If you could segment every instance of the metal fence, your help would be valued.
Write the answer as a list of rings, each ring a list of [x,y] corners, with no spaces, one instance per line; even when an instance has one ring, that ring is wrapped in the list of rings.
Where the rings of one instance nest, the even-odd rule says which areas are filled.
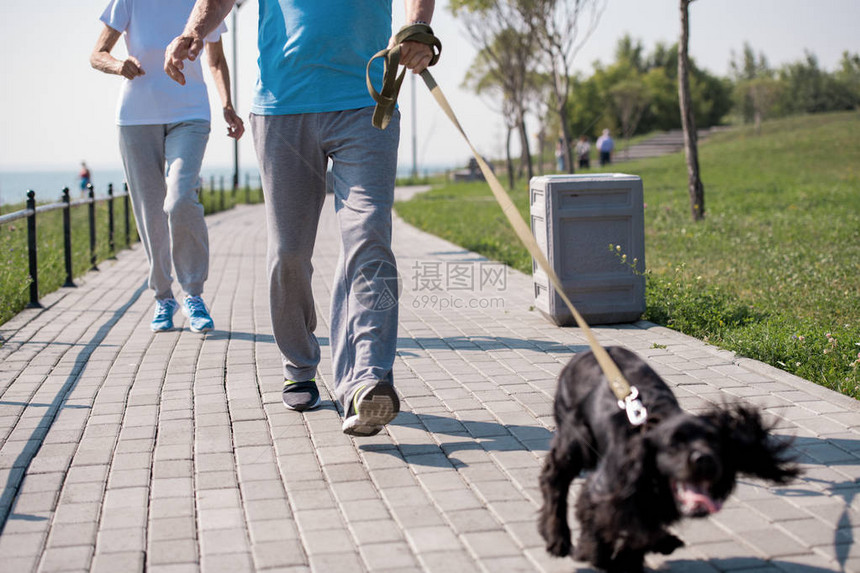
[[[26,205],[24,209],[0,216],[0,226],[22,219],[27,218],[27,247],[30,283],[30,299],[27,308],[42,308],[39,299],[37,225],[37,215],[56,210],[63,209],[63,246],[66,277],[63,287],[74,287],[72,263],[71,218],[71,208],[84,205],[88,205],[89,241],[91,270],[98,270],[96,248],[96,203],[107,201],[108,217],[108,247],[111,255],[115,255],[115,226],[114,201],[122,198],[124,209],[124,230],[126,244],[130,244],[130,204],[127,184],[122,193],[114,194],[113,184],[108,185],[107,196],[97,198],[91,183],[87,188],[87,197],[72,202],[68,186],[62,190],[62,201],[55,203],[36,205],[35,193],[32,189],[27,192]]]
[[[87,185],[87,196],[78,200],[71,200],[69,188],[63,188],[61,201],[55,203],[36,205],[35,191],[28,190],[25,208],[8,214],[0,215],[0,226],[27,218],[27,251],[30,279],[28,308],[42,308],[39,299],[37,225],[37,216],[50,211],[63,210],[63,247],[66,278],[63,287],[74,287],[72,263],[73,256],[72,241],[71,208],[86,205],[88,209],[89,245],[90,255],[90,270],[97,270],[97,241],[96,204],[107,201],[108,229],[108,247],[110,256],[114,256],[116,252],[115,239],[116,229],[114,201],[121,199],[123,204],[123,229],[126,246],[131,244],[131,219],[132,215],[127,183],[123,184],[123,192],[115,194],[112,182],[107,188],[107,196],[96,197],[93,185]],[[214,176],[210,179],[207,214],[231,208],[239,201],[238,189],[226,190],[223,175],[217,190]],[[244,190],[244,202],[250,204],[252,200],[250,177],[246,174]],[[202,186],[199,190],[199,198],[205,209],[204,192],[208,190]],[[254,199],[259,202],[263,201],[262,192],[259,188]],[[230,204],[226,205],[225,198],[230,194]]]

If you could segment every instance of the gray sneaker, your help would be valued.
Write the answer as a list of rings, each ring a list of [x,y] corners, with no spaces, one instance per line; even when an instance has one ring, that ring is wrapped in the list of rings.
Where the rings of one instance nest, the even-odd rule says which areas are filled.
[[[295,381],[285,380],[282,394],[282,399],[286,408],[297,411],[305,411],[315,408],[320,405],[321,401],[319,392],[314,378],[308,381]]]
[[[394,387],[389,384],[379,383],[373,386],[361,386],[354,394],[347,409],[342,427],[343,433],[353,436],[362,437],[367,437],[375,435],[380,432],[384,425],[392,421],[399,412],[400,403]]]

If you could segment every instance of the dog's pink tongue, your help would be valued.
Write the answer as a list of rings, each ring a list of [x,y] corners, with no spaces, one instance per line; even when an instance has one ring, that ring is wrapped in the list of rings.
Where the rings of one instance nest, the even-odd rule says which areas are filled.
[[[682,486],[679,497],[682,504],[682,512],[687,515],[705,515],[718,512],[721,508],[722,504],[713,500],[708,496],[689,486]]]

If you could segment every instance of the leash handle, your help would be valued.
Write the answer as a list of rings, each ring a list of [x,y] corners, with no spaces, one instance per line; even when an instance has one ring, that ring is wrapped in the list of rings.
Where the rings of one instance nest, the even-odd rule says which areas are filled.
[[[366,82],[369,93],[376,103],[372,120],[373,126],[382,129],[387,128],[394,111],[401,86],[406,72],[405,68],[398,74],[398,68],[400,64],[400,51],[402,42],[411,41],[426,44],[434,49],[429,66],[435,65],[439,59],[442,47],[441,42],[433,33],[432,29],[428,24],[417,24],[405,25],[395,34],[392,47],[381,50],[374,55],[369,61],[366,68]],[[379,58],[384,58],[383,82],[381,90],[377,91],[373,85],[370,75],[372,63]]]
[[[529,227],[489,166],[473,145],[460,124],[451,107],[429,70],[424,70],[420,75],[440,106],[461,134],[470,148],[496,199],[519,238],[541,268],[547,275],[552,285],[567,306],[587,340],[612,390],[619,402],[619,407],[627,412],[629,421],[634,425],[641,425],[646,421],[647,411],[639,399],[637,390],[629,384],[607,352],[599,343],[590,328],[564,292],[563,285],[541,250]]]

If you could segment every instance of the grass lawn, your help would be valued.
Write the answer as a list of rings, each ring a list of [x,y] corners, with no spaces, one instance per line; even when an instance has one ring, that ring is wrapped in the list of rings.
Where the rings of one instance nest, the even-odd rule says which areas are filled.
[[[614,165],[612,170],[639,175],[644,182],[647,280],[647,311],[643,317],[774,366],[860,399],[860,112],[797,117],[765,123],[759,136],[748,127],[714,135],[700,146],[700,161],[705,189],[706,221],[693,223],[686,188],[686,169],[683,153]],[[444,185],[395,207],[407,222],[530,274],[530,257],[514,235],[486,185],[473,183]],[[522,181],[512,195],[520,210],[528,220],[527,182]]]

